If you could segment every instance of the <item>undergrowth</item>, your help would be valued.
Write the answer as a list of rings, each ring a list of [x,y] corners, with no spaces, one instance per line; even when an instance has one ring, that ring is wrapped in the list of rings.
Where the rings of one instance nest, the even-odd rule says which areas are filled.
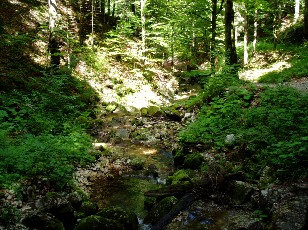
[[[308,175],[307,169],[308,131],[308,96],[300,94],[294,89],[283,87],[261,89],[251,85],[241,85],[243,86],[230,87],[224,93],[214,94],[210,102],[202,107],[196,121],[192,123],[184,130],[180,134],[180,139],[183,145],[190,145],[193,143],[199,143],[214,149],[222,157],[226,156],[227,160],[233,162],[234,166],[243,168],[252,179],[258,179],[262,171],[266,166],[270,167],[273,177],[281,181],[288,180],[294,180]],[[230,142],[227,137],[232,137]]]
[[[24,87],[17,90],[8,91],[2,90],[0,96],[0,187],[9,187],[22,179],[31,179],[36,178],[47,179],[58,188],[62,187],[71,180],[73,173],[75,167],[93,160],[88,153],[91,143],[90,137],[86,132],[94,115],[92,112],[96,101],[96,95],[89,85],[63,72],[51,75],[44,72],[41,77],[29,78],[25,80]],[[8,80],[5,84],[12,84]]]

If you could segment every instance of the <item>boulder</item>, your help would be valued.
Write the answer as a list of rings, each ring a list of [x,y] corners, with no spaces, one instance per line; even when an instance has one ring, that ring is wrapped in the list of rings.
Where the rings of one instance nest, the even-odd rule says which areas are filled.
[[[71,204],[74,209],[79,209],[82,203],[83,199],[83,198],[82,194],[79,193],[75,191],[75,192],[70,193],[67,198],[67,199]]]
[[[74,229],[75,230],[105,230],[109,229],[116,230],[124,230],[124,227],[117,221],[110,219],[105,218],[100,216],[94,215],[93,215],[82,219]]]
[[[180,151],[176,151],[174,157],[174,165],[175,167],[179,167],[183,165],[185,158],[186,154],[184,152]]]
[[[148,116],[153,117],[157,117],[162,115],[162,113],[159,108],[160,107],[154,106],[149,106],[148,109]]]
[[[155,205],[144,219],[145,223],[155,224],[156,223],[166,215],[170,212],[173,207],[178,201],[178,200],[176,197],[172,196],[162,199],[158,204]]]
[[[65,229],[62,222],[59,220],[54,216],[48,213],[34,211],[32,212],[27,214],[22,221],[22,225],[23,224],[31,229],[50,230],[63,230]]]
[[[244,203],[249,201],[252,194],[254,190],[253,191],[253,186],[249,183],[241,181],[233,181],[231,187],[231,197],[233,201],[236,205],[240,205]]]
[[[85,217],[88,216],[93,215],[97,212],[98,208],[97,204],[93,202],[89,201],[85,201],[85,203],[84,201],[78,211],[81,213],[83,213]]]
[[[204,157],[199,153],[191,153],[193,154],[186,155],[183,165],[184,168],[193,169],[197,169],[201,166],[204,161]]]
[[[123,225],[124,229],[131,230],[138,230],[138,219],[136,215],[136,214],[131,211],[125,210],[119,207],[111,207],[109,208],[105,208],[98,212],[96,215],[104,218],[111,219],[120,223]],[[109,228],[112,229],[114,228]]]
[[[70,202],[62,196],[59,194],[55,192],[50,192],[36,202],[36,206],[39,210],[44,212],[48,212],[52,214],[61,221],[63,222],[65,229],[72,229],[72,228],[75,224],[74,210]]]

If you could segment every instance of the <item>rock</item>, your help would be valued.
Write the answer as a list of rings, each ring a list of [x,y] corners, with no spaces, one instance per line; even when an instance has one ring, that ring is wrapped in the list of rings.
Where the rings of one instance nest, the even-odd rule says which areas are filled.
[[[55,217],[52,215],[48,213],[34,211],[26,215],[22,221],[23,224],[31,229],[50,230],[63,230],[65,229],[61,221],[60,221]]]
[[[98,212],[96,215],[109,219],[111,219],[120,223],[123,225],[124,229],[131,230],[138,230],[138,219],[136,215],[136,214],[131,211],[125,210],[119,207],[111,207],[109,208],[105,208]]]
[[[44,212],[48,212],[52,214],[61,221],[63,222],[65,229],[72,229],[72,225],[73,227],[75,223],[74,212],[74,210],[70,202],[62,196],[59,194],[54,192],[50,192],[45,196],[43,197],[36,202],[36,207],[40,210]]]
[[[184,168],[194,169],[198,169],[202,164],[204,161],[204,160],[203,156],[199,153],[194,153],[187,155],[185,158],[183,165]]]
[[[144,168],[145,162],[142,158],[141,158],[135,157],[137,158],[133,158],[130,163],[130,164],[132,168],[132,169],[137,170],[142,170]]]
[[[248,201],[249,201],[250,197],[251,196],[253,192],[253,188],[252,185],[246,182],[240,181],[233,181],[232,185],[231,186],[231,197],[234,203],[238,205],[240,205]]]
[[[226,136],[225,140],[225,144],[231,146],[229,145],[233,145],[234,144],[236,139],[234,134],[230,134]]]
[[[162,199],[158,204],[155,205],[144,219],[145,223],[149,223],[154,224],[156,223],[162,218],[169,213],[169,212],[178,201],[178,200],[176,197],[172,196]]]
[[[124,227],[117,221],[110,219],[104,218],[100,216],[93,215],[82,219],[74,229],[75,230],[105,230],[109,229],[116,230],[124,230]]]
[[[68,200],[71,204],[74,209],[79,209],[82,203],[83,199],[82,195],[76,191],[71,193],[70,193],[67,198]]]
[[[255,216],[251,213],[243,211],[238,211],[230,210],[228,216],[229,216],[226,222],[227,226],[226,226],[228,230],[239,230],[243,229],[248,230],[261,230],[265,229],[264,225],[263,224],[260,220],[260,219]]]
[[[167,180],[167,184],[173,184],[171,185],[180,184],[188,184],[192,181],[191,180],[187,172],[188,171],[183,170],[179,170],[177,171],[173,174],[174,175],[168,177]]]
[[[148,211],[150,211],[154,206],[156,202],[156,198],[154,197],[145,197],[144,204],[144,209]]]
[[[148,114],[148,109],[146,108],[141,108],[140,111],[141,116],[147,116]]]
[[[78,211],[81,213],[83,213],[85,217],[88,216],[93,215],[97,212],[98,208],[97,204],[93,202],[89,201],[85,201],[85,203],[84,201]]]
[[[154,106],[149,106],[148,109],[148,116],[153,117],[157,117],[162,115],[162,113],[159,108],[160,107]]]
[[[127,140],[129,139],[129,135],[130,135],[128,130],[126,129],[120,128],[122,129],[117,130],[115,135],[123,140]]]
[[[117,106],[117,104],[110,104],[106,106],[106,110],[111,113],[112,112],[116,110]]]
[[[147,169],[145,173],[145,175],[149,176],[158,177],[158,168],[154,165],[156,164],[150,164]]]
[[[177,167],[182,166],[184,162],[186,154],[181,151],[176,151],[175,155],[174,156],[174,166]]]
[[[165,115],[172,121],[180,122],[182,119],[181,113],[178,110],[174,109],[168,109],[164,111]]]
[[[284,200],[280,203],[276,205],[274,205],[273,211],[273,215],[271,223],[271,229],[282,230],[297,230],[308,229],[308,197],[306,196],[301,196],[297,197],[294,197],[290,199]]]

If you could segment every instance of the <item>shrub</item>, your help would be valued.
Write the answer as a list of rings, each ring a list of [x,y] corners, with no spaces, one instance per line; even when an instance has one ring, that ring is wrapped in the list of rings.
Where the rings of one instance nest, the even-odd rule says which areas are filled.
[[[277,171],[272,175],[282,179],[286,178],[291,179],[302,175],[307,175],[307,156],[303,153],[307,152],[307,147],[308,125],[307,119],[308,115],[308,96],[300,94],[294,89],[283,87],[270,88],[263,91],[258,91],[254,88],[244,87],[231,88],[222,95],[214,98],[208,105],[202,107],[197,120],[180,133],[180,139],[184,146],[186,142],[195,142],[207,144],[220,151],[236,151],[241,158],[249,157],[250,163],[246,166],[246,170],[251,172],[254,176],[258,176],[258,170],[266,165],[272,167],[273,171]],[[226,136],[232,134],[235,138],[234,143],[230,146],[225,141]]]

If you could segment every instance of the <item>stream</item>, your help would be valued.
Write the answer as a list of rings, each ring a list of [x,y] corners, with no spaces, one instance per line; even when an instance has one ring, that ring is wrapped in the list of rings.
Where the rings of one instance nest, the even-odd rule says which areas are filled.
[[[177,145],[176,134],[183,125],[179,122],[162,117],[144,117],[119,114],[113,114],[104,118],[104,122],[96,128],[95,134],[96,140],[95,147],[102,150],[103,154],[94,165],[87,169],[79,172],[79,182],[84,185],[92,200],[101,208],[113,206],[119,206],[126,209],[134,211],[137,215],[139,220],[140,230],[151,229],[149,225],[143,224],[143,220],[147,214],[144,203],[146,199],[144,195],[146,191],[157,189],[165,185],[167,177],[174,171],[172,149]],[[195,201],[191,208],[180,213],[171,224],[169,224],[165,229],[211,229],[215,230],[222,229],[220,223],[223,219],[226,211],[212,203],[205,203],[201,201]]]

